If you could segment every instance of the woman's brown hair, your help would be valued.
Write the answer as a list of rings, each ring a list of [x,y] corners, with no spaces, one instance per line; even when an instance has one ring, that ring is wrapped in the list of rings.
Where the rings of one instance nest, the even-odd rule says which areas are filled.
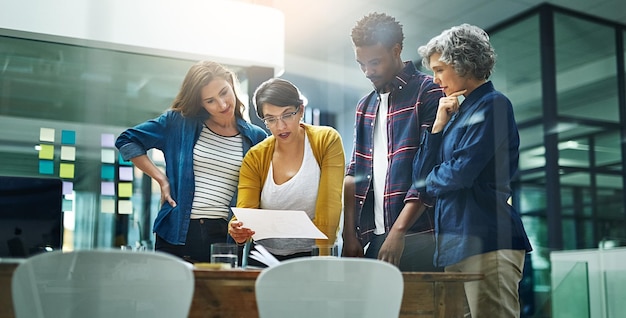
[[[185,117],[194,117],[199,115],[204,109],[202,105],[201,94],[201,90],[213,80],[219,78],[226,80],[231,86],[234,92],[236,105],[235,106],[235,116],[242,119],[242,112],[245,106],[238,96],[235,84],[239,85],[235,74],[225,67],[218,63],[210,61],[200,61],[191,67],[188,71],[184,79],[180,89],[176,97],[172,103],[171,110],[178,111]]]

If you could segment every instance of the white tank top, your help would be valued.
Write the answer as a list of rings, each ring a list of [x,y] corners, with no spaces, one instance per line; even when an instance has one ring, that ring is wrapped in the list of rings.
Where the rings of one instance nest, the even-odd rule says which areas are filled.
[[[305,133],[305,140],[303,161],[297,173],[289,180],[282,184],[278,185],[274,182],[272,163],[270,166],[266,180],[261,193],[260,209],[286,210],[304,210],[312,220],[315,216],[315,211],[321,172],[320,168],[312,152],[311,146]],[[294,253],[311,251],[312,247],[315,243],[315,239],[264,239],[257,242],[262,245],[270,252],[277,255],[289,255]]]

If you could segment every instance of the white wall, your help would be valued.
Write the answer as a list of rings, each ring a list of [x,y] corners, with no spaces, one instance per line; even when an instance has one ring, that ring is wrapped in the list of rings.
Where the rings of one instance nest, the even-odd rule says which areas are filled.
[[[60,1],[48,0],[0,0],[0,28],[11,30],[64,37],[70,40],[90,40],[90,46],[99,43],[105,47],[140,53],[147,49],[152,53],[162,51],[168,56],[211,59],[222,63],[243,66],[260,66],[273,68],[276,74],[281,74],[284,70],[284,14],[276,9],[244,2],[220,0],[64,0]]]

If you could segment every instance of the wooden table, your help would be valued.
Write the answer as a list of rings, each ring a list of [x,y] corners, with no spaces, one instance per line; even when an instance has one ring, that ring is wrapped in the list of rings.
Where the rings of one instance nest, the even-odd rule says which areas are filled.
[[[195,269],[194,273],[195,277],[195,289],[189,316],[191,318],[215,318],[219,317],[248,318],[258,317],[255,295],[255,282],[260,270],[213,270]],[[463,317],[465,297],[463,282],[482,279],[482,274],[441,273],[419,272],[403,272],[404,284],[404,292],[400,314],[400,318],[451,317]],[[0,318],[14,318],[10,284],[12,274],[18,264],[6,263],[0,263]]]

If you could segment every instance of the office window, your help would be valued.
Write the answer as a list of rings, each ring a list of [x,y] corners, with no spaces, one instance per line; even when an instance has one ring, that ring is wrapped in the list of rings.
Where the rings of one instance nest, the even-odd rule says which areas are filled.
[[[594,141],[595,145],[594,150],[595,161],[597,166],[613,171],[622,171],[622,161],[621,144],[622,142],[619,130],[612,130],[596,136]]]
[[[520,195],[520,205],[519,209],[522,214],[532,214],[545,215],[546,192],[544,187],[542,184],[538,183],[534,185],[530,183],[524,183],[521,188]]]
[[[577,243],[579,239],[575,219],[565,218],[563,220],[563,235],[564,249],[568,250],[572,250],[577,248]]]
[[[0,35],[0,58],[2,62],[0,81],[0,174],[7,175],[59,177],[64,181],[65,249],[76,249],[117,246],[151,239],[152,220],[158,209],[160,190],[144,180],[143,174],[127,162],[123,162],[113,144],[116,137],[125,129],[157,116],[168,108],[179,89],[186,71],[197,61],[159,55],[140,54],[108,49],[102,43],[68,44],[56,37],[46,41]],[[155,159],[158,165],[165,165],[156,155]],[[231,67],[236,73],[240,68]]]
[[[529,127],[519,129],[520,141],[520,152],[519,167],[520,171],[526,171],[534,169],[539,169],[545,166],[545,149],[543,141],[544,139],[543,127],[540,123]],[[526,176],[521,177],[526,179]]]
[[[576,196],[577,193],[575,189],[571,187],[562,187],[561,190],[562,215],[573,215],[575,214],[576,202],[577,197]]]
[[[602,187],[598,187],[597,194],[598,201],[597,206],[598,216],[602,218],[618,220],[624,220],[622,203],[623,197],[622,180],[621,176],[598,174],[597,176],[598,184],[602,184]]]
[[[534,276],[535,286],[536,289],[549,289],[550,283],[550,259],[549,255],[551,250],[545,243],[548,239],[548,229],[545,217],[539,217],[522,215],[522,220],[533,248],[533,251],[530,255],[532,262]]]
[[[615,122],[619,121],[617,94],[617,85],[615,37],[615,32],[613,28],[578,18],[558,13],[554,14],[555,33],[555,46],[557,78],[558,114],[564,116]]]
[[[491,78],[497,90],[502,92],[512,101],[516,119],[518,123],[542,117],[542,97],[541,90],[542,78],[540,62],[539,27],[539,20],[537,14],[491,35],[491,41],[497,55],[496,65]]]

